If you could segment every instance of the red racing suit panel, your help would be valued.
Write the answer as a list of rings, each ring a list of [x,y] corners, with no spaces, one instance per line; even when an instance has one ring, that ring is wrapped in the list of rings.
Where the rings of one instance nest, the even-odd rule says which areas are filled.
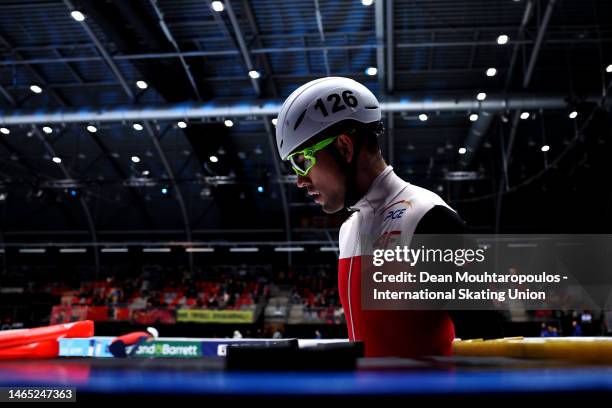
[[[430,209],[440,205],[448,207],[440,197],[425,189],[409,184],[398,177],[389,165],[374,181],[365,195],[350,209],[355,211],[345,222],[340,229],[340,255],[338,273],[338,284],[341,302],[346,316],[349,339],[353,341],[364,341],[366,357],[396,356],[413,357],[428,355],[451,355],[454,327],[449,315],[444,311],[396,310],[363,310],[361,302],[361,280],[362,262],[371,262],[372,254],[366,253],[361,249],[368,246],[360,244],[363,237],[377,237],[385,239],[391,237],[408,246],[420,220]]]

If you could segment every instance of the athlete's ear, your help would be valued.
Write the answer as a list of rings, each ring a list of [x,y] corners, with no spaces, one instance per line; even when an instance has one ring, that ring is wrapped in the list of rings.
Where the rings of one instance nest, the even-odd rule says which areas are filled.
[[[347,163],[351,163],[354,158],[354,145],[353,141],[347,134],[342,134],[336,139],[335,143],[337,150]]]

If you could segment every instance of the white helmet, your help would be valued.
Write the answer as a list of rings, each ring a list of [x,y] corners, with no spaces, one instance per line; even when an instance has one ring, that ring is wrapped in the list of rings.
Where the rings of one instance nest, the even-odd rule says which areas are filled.
[[[363,85],[349,78],[339,77],[327,77],[308,82],[297,89],[286,99],[281,108],[277,119],[276,134],[277,149],[282,160],[286,160],[295,149],[327,128],[341,121],[348,120],[354,120],[365,124],[381,120],[381,110],[378,100],[370,90]]]

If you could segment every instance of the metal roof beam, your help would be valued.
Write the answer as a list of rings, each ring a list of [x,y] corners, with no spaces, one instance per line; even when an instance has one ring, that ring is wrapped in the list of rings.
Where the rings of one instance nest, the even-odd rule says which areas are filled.
[[[240,52],[244,60],[246,67],[249,72],[255,70],[254,64],[253,64],[250,53],[247,46],[239,23],[236,17],[230,0],[225,0],[225,5],[227,12],[229,18],[237,40]],[[253,87],[257,95],[260,96],[261,94],[261,90],[259,84],[258,79],[254,78],[250,78]]]
[[[280,166],[280,161],[277,157],[277,151],[274,132],[272,126],[268,117],[264,117],[264,124],[268,138],[270,148],[272,155],[274,158],[273,163],[276,176],[280,180],[282,173]],[[285,233],[287,241],[291,241],[291,227],[289,213],[289,206],[285,187],[283,183],[279,183],[278,185],[281,196],[281,201],[283,212],[283,217],[285,228]],[[290,266],[292,262],[291,254],[288,254],[288,262]]]
[[[17,105],[16,101],[15,100],[10,93],[6,90],[4,86],[0,85],[0,92],[3,96],[9,103],[9,104],[13,106]]]
[[[479,113],[478,119],[472,124],[465,140],[464,146],[467,152],[465,157],[459,163],[462,169],[467,168],[471,163],[482,141],[485,137],[493,121],[494,117],[493,112],[487,110],[483,108],[474,111]],[[507,73],[504,89],[504,94],[506,94],[511,81],[521,45],[524,38],[524,34],[528,23],[531,17],[533,10],[533,4],[532,0],[528,0],[525,7],[517,35],[517,41],[512,41],[514,44],[511,59]],[[473,48],[474,53],[477,48]]]
[[[239,103],[224,105],[213,103],[191,103],[113,107],[95,106],[42,111],[43,110],[26,110],[0,111],[0,125],[7,126],[25,124],[79,123],[86,123],[90,121],[109,122],[159,120],[157,121],[172,120],[232,117],[267,116],[275,117],[278,113],[282,102],[277,100],[263,100],[250,103]],[[472,95],[463,97],[455,96],[434,97],[419,99],[408,97],[396,97],[381,101],[380,105],[383,112],[411,112],[418,113],[439,111],[444,112],[484,110],[488,111],[527,110],[546,110],[565,109],[567,105],[567,95],[557,94],[534,95],[530,94],[517,94],[504,97],[491,95],[484,101],[477,101]],[[586,97],[585,101],[599,101],[600,96],[595,95]]]
[[[79,202],[83,210],[90,233],[92,241],[95,245],[97,238],[95,225],[88,206],[83,197],[79,197]],[[30,123],[31,130],[41,141],[49,153],[55,156],[53,148],[46,140],[37,127]],[[29,65],[26,65],[27,69],[31,72],[39,83],[44,86],[45,82],[46,82],[39,72],[33,67]],[[50,94],[56,98],[62,105],[66,106],[66,101],[56,92],[50,89]],[[96,253],[94,257],[94,263],[96,274],[98,274],[100,267],[98,254]],[[0,43],[7,48],[12,49],[11,45],[4,37],[0,36]],[[60,168],[65,175],[70,178],[69,172],[61,162],[60,164]],[[18,156],[21,163],[27,163],[23,157],[23,155]],[[21,55],[19,53],[13,52],[16,58],[20,59]],[[4,143],[4,146],[8,148],[9,144]],[[17,105],[13,99],[13,106]],[[27,164],[26,168],[31,168]]]
[[[499,233],[501,225],[501,216],[503,200],[503,193],[507,191],[509,187],[508,168],[508,164],[512,151],[519,120],[520,110],[515,110],[513,117],[507,144],[502,151],[502,174],[500,178],[499,187],[496,204],[496,215],[495,232]],[[539,27],[535,45],[534,46],[528,63],[528,67],[523,78],[522,87],[526,89],[529,85],[535,64],[537,60],[554,8],[556,0],[549,0],[543,17]],[[505,141],[502,139],[502,147]]]
[[[393,0],[387,0],[385,3],[385,17],[386,39],[386,68],[387,72],[385,73],[386,81],[386,92],[388,95],[393,93],[394,89],[394,78],[395,74],[394,61],[394,29],[393,6]],[[395,161],[394,155],[395,135],[395,119],[393,111],[387,114],[387,131],[386,129],[388,153],[387,158],[390,165],[394,165]]]
[[[65,98],[58,93],[54,87],[49,85],[36,68],[27,65],[26,67],[29,69],[34,76],[37,82],[47,90],[63,107],[67,107],[69,105]],[[117,162],[107,152],[109,151],[102,144],[101,140],[95,137],[94,140],[98,146],[105,154],[106,158],[110,161],[112,166],[116,169],[120,168]],[[11,47],[10,43],[5,38],[0,35],[0,42],[6,47]],[[80,80],[83,80],[78,73],[71,67],[69,63],[66,63],[73,74]],[[138,200],[141,211],[146,209],[141,200]],[[19,59],[24,59],[19,53],[15,52],[14,55]],[[129,191],[135,198],[139,198],[133,190]],[[144,213],[145,219],[150,220],[150,216],[146,213]],[[124,177],[123,172],[117,173],[122,177]],[[61,56],[60,52],[56,49],[56,53]],[[89,213],[89,209],[88,208],[83,211]],[[81,202],[83,205],[84,201]]]
[[[386,44],[386,60],[387,72],[386,76],[387,84],[387,93],[392,94],[394,90],[394,78],[395,74],[394,67],[394,28],[393,5],[393,0],[387,0],[386,5]]]
[[[79,201],[84,212],[85,217],[90,230],[90,235],[94,246],[97,246],[97,234],[94,221],[88,206],[83,196],[81,194]],[[31,125],[31,129],[43,145],[52,158],[57,156],[52,146],[36,126]],[[66,179],[73,179],[70,173],[62,162],[57,164]],[[100,265],[98,252],[97,254],[97,250],[94,254],[94,259],[96,275],[99,273]]]
[[[21,151],[15,147],[4,137],[0,137],[0,145],[4,147],[7,151],[16,157],[19,164],[24,169],[34,176],[35,180],[42,179],[50,179],[50,177],[43,173],[39,173],[35,168],[28,160],[26,155]],[[11,160],[7,160],[5,164],[11,162]]]
[[[187,240],[191,240],[191,234],[188,216],[180,188],[175,182],[172,170],[164,153],[159,144],[149,123],[145,121],[143,124],[150,139],[156,149],[171,182],[171,184],[175,191],[176,197],[180,207],[185,229],[185,233]],[[94,45],[121,85],[124,91],[131,101],[135,103],[135,95],[120,71],[111,57],[99,40],[85,19],[80,23],[83,28]],[[63,0],[70,11],[75,9],[70,0]],[[190,256],[190,265],[192,268],[192,259]]]
[[[129,60],[164,59],[177,58],[217,57],[240,55],[240,50],[228,50],[208,51],[204,50],[175,52],[168,52],[113,55],[114,61]],[[344,45],[329,45],[252,48],[250,54],[287,53],[321,51],[367,49],[377,49],[386,46],[374,44],[348,44]],[[8,58],[0,60],[0,66],[6,66],[36,64],[63,64],[67,62],[77,62],[102,61],[102,56],[72,56],[61,58],[25,58],[21,60]],[[393,49],[416,48],[489,46],[494,45],[495,41],[479,41],[461,41],[396,43]],[[605,44],[612,43],[612,38],[590,39],[579,39],[570,38],[566,39],[551,39],[546,42],[554,45],[596,44]],[[509,40],[512,45],[533,45],[536,40]]]
[[[76,78],[79,84],[84,84],[85,82],[82,76],[70,62],[66,62],[65,65],[74,78]],[[60,58],[64,58],[64,56],[59,49],[54,49],[53,52],[56,55]]]
[[[318,0],[314,0],[315,8],[315,15],[320,38],[322,45],[325,45],[326,40],[325,39],[325,35],[323,26],[322,17],[320,10],[319,2]],[[331,75],[331,72],[328,59],[328,48],[324,46],[322,50],[323,52],[324,62],[326,70],[326,75],[329,76]]]
[[[42,75],[37,68],[34,67],[29,64],[24,64],[26,68],[31,74],[34,78],[34,81],[42,85],[46,84],[46,80]],[[54,89],[48,89],[49,93],[57,100],[63,105],[68,105],[67,100]],[[2,35],[0,35],[0,44],[6,48],[12,50],[12,46],[8,40]],[[12,52],[13,56],[18,61],[22,61],[26,59],[18,52]]]
[[[481,68],[464,69],[460,68],[450,68],[448,69],[436,69],[430,70],[417,69],[395,70],[396,74],[401,75],[418,75],[425,74],[448,75],[462,74],[483,73]],[[117,81],[102,81],[100,82],[87,82],[83,83],[75,82],[67,82],[47,83],[46,87],[57,89],[83,87],[108,87],[121,86]],[[270,73],[269,77],[280,79],[302,81],[309,81],[313,76],[313,74],[303,73]],[[244,76],[230,75],[226,76],[218,75],[220,76],[207,77],[206,80],[210,82],[214,81],[218,82],[247,80]],[[335,75],[340,75],[354,78],[367,77],[364,71],[352,72],[348,71],[336,72]],[[11,86],[6,88],[7,92],[16,89],[26,90],[30,88],[24,84],[19,86]],[[548,68],[552,71],[556,68]]]
[[[195,80],[187,63],[184,56],[182,55],[179,47],[167,25],[164,19],[163,14],[157,4],[157,0],[150,0],[150,3],[154,10],[158,18],[161,29],[164,34],[173,47],[179,55],[179,58],[182,66],[198,100],[201,101],[202,99],[196,84]]]
[[[505,93],[508,90],[512,77],[521,46],[526,44],[521,43],[524,39],[526,27],[532,15],[533,11],[533,4],[532,0],[528,0],[526,4],[524,13],[522,19],[521,23],[518,30],[517,37],[518,42],[514,42],[514,45],[510,63],[506,78],[504,89]]]
[[[535,44],[533,48],[523,82],[523,88],[527,88],[530,82],[533,72],[536,63],[539,55],[540,50],[544,40],[544,37],[547,31],[550,20],[556,1],[557,0],[549,0],[546,9],[544,16],[540,24],[537,35]]]
[[[128,84],[110,55],[94,33],[86,19],[80,22],[81,27],[82,27],[100,55],[102,59],[110,69],[115,77],[121,85],[124,91],[133,102],[135,99],[135,94]],[[75,8],[70,0],[63,0],[69,10],[71,11],[75,10]]]
[[[380,92],[383,96],[387,93],[385,76],[386,78],[385,65],[385,45],[384,41],[385,29],[385,2],[382,0],[377,0],[375,3],[375,15],[376,47],[376,58],[378,77],[378,83]]]
[[[262,44],[259,33],[258,27],[249,2],[248,0],[243,0],[243,9],[245,13],[250,25],[254,35],[254,42],[258,48],[262,48]],[[267,73],[269,76],[273,94],[274,98],[279,96],[278,86],[274,81],[274,77],[267,55],[263,54],[262,53],[261,60]]]

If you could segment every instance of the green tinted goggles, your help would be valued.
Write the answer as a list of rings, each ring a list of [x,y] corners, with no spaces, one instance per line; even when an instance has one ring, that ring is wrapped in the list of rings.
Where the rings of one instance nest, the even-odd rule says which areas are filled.
[[[306,176],[314,165],[316,164],[316,159],[315,154],[332,143],[338,136],[332,136],[312,146],[291,154],[288,158],[295,173],[300,176]]]

